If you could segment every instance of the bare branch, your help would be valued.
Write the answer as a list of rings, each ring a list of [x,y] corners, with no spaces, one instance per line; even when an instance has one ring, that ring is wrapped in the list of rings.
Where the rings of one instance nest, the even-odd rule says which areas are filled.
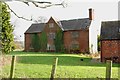
[[[4,0],[3,3],[7,5],[8,9],[17,17],[28,21],[33,21],[32,18],[30,19],[25,18],[17,15],[10,7],[6,2],[7,1],[18,1],[22,2],[28,6],[30,6],[29,4],[31,1],[34,6],[35,4],[35,7],[42,8],[44,9],[45,8],[53,6],[59,6],[63,5],[61,6],[66,7],[66,3],[63,1],[62,3],[58,4],[52,4],[52,2],[41,1],[27,0]]]
[[[4,4],[6,4],[6,5],[11,12],[17,17],[28,21],[32,21],[32,19],[28,19],[23,17],[18,16],[10,7],[10,6],[4,2]]]
[[[22,2],[24,3],[29,6],[29,3],[27,2]]]
[[[32,2],[37,8],[38,6],[35,2]]]
[[[60,6],[60,5],[64,7],[66,7],[66,4],[64,0],[62,3],[58,4],[52,4],[52,2],[45,1],[41,1],[29,0],[4,0],[7,1],[19,1],[24,3],[29,6],[29,2],[31,2],[37,7],[42,8],[46,8],[52,6]],[[41,6],[36,3],[43,4],[45,5],[43,6]]]

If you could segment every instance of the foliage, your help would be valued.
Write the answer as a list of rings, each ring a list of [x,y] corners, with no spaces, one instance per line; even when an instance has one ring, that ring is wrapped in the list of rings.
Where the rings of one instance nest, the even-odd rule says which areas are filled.
[[[40,36],[40,41],[41,51],[46,51],[47,47],[47,34],[44,32],[42,32]]]
[[[40,49],[40,39],[38,34],[36,33],[32,35],[32,46],[34,50],[35,51],[39,51]]]
[[[11,24],[10,23],[10,14],[7,10],[7,7],[4,3],[0,2],[0,5],[2,6],[0,6],[2,10],[0,14],[0,18],[2,18],[0,21],[2,28],[0,35],[1,35],[2,51],[2,53],[8,54],[9,52],[10,54],[10,50],[11,52],[14,48],[14,37],[12,31],[13,33],[13,28]]]
[[[55,41],[53,42],[55,42],[55,46],[56,52],[63,51],[64,50],[63,41],[63,32],[64,31],[60,30],[56,33],[55,37]]]
[[[98,51],[100,51],[101,44],[100,41],[100,35],[97,36],[97,41]]]

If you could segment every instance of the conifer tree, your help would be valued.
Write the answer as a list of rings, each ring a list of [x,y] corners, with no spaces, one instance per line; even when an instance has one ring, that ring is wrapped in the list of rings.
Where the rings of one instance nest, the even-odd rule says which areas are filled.
[[[13,33],[13,28],[10,22],[10,13],[8,12],[6,4],[5,4],[2,2],[0,2],[0,6],[1,4],[0,9],[1,7],[0,15],[1,21],[0,19],[1,26],[0,24],[1,30],[0,34],[1,38],[0,37],[1,41],[1,45],[2,47],[1,50],[2,48],[2,53],[6,54],[10,53],[10,50],[11,52],[14,48],[14,37],[12,31]]]

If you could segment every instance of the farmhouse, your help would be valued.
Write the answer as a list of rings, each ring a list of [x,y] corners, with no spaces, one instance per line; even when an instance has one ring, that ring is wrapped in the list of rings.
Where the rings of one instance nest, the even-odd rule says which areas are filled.
[[[41,39],[42,38],[39,38],[41,42],[40,43],[47,41],[46,42],[44,46],[40,45],[42,49],[44,47],[44,49],[42,51],[52,51],[56,51],[56,49],[61,47],[62,50],[72,52],[76,51],[79,52],[88,53],[93,52],[91,53],[97,52],[97,34],[92,34],[92,28],[89,27],[94,27],[90,25],[92,25],[92,22],[94,22],[93,17],[94,16],[93,13],[94,10],[90,8],[89,11],[89,16],[88,18],[84,18],[76,19],[66,20],[58,21],[52,17],[49,19],[47,23],[42,23],[32,24],[25,33],[25,51],[35,51],[36,48],[37,48],[39,49],[37,51],[41,51],[37,46],[35,48],[32,43],[33,41],[32,36],[36,34],[37,35],[40,37],[41,37],[41,36],[43,32],[45,36],[46,34],[46,38],[47,40],[41,41]],[[62,31],[62,35],[61,39],[56,39],[57,35],[60,31]],[[54,40],[58,40],[61,44],[56,45],[57,41],[56,41]],[[92,43],[92,39],[94,39],[94,43]],[[94,38],[90,37],[93,36],[94,36]],[[36,43],[36,45],[39,45],[37,43]],[[37,42],[38,39],[36,41]]]
[[[105,21],[107,22],[102,22],[101,29],[101,61],[104,62],[105,62],[106,59],[110,59],[114,61],[112,62],[119,62],[120,64],[120,21]]]

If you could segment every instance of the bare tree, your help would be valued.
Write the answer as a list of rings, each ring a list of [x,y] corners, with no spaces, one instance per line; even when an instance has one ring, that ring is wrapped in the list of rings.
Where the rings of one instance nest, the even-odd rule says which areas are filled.
[[[39,20],[33,20],[31,16],[31,19],[28,19],[18,15],[17,14],[14,10],[12,10],[8,4],[5,2],[16,1],[22,2],[28,6],[30,6],[30,2],[31,3],[36,7],[45,9],[43,8],[47,8],[53,6],[63,6],[65,8],[67,5],[65,1],[63,1],[59,3],[53,4],[52,2],[46,1],[42,1],[28,0],[3,0],[2,2],[7,5],[8,9],[16,16],[19,18],[29,21],[39,22]]]
[[[35,21],[34,19],[34,22],[39,23],[45,23],[47,20],[47,18],[43,16],[39,16]]]

